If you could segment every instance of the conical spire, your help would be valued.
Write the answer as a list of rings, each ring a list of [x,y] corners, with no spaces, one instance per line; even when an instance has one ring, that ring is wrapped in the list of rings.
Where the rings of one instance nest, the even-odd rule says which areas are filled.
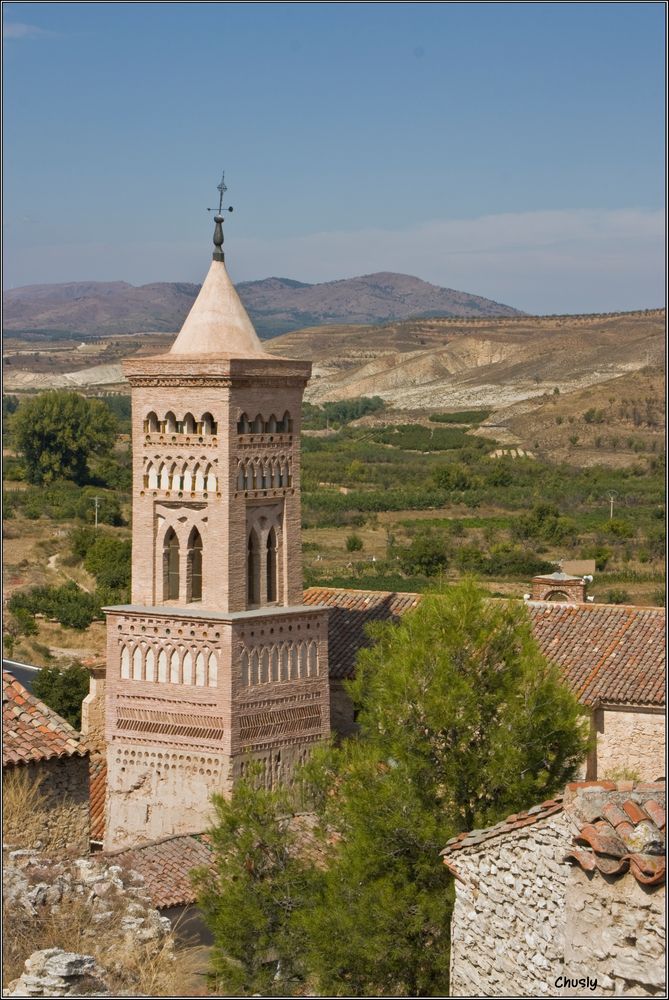
[[[223,211],[232,212],[232,207],[223,208],[223,197],[226,190],[224,176],[219,185],[220,199],[218,211],[214,218],[215,223],[213,260],[206,278],[196,299],[169,353],[173,355],[222,355],[242,357],[261,355],[265,353],[251,321],[230,279],[225,266],[223,250]]]
[[[213,260],[201,289],[169,353],[184,355],[216,354],[242,357],[264,354],[261,342],[229,276],[223,260]]]

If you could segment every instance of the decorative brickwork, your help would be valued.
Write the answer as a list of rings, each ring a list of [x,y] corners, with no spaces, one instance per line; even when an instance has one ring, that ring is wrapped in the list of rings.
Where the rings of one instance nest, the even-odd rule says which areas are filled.
[[[204,830],[210,821],[212,792],[228,793],[251,759],[259,760],[265,784],[290,780],[294,768],[313,744],[329,736],[327,610],[302,605],[300,482],[300,419],[302,394],[312,366],[264,354],[220,261],[214,260],[203,298],[196,302],[179,339],[179,349],[158,357],[133,359],[123,364],[132,392],[133,483],[132,605],[107,609],[106,736],[109,768],[105,844],[108,849]],[[224,345],[216,356],[208,353],[211,343]],[[242,341],[250,355],[235,353]]]

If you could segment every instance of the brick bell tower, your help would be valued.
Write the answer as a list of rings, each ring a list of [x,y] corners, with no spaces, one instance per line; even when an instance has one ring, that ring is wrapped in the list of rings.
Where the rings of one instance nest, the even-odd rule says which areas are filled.
[[[300,485],[300,418],[302,397],[312,364],[267,355],[228,275],[224,264],[221,204],[215,223],[213,260],[203,286],[175,342],[166,354],[124,361],[123,370],[131,386],[133,467],[132,604],[107,608],[107,672],[105,726],[108,766],[105,849],[206,829],[211,815],[211,793],[228,793],[251,759],[259,761],[267,787],[291,779],[292,770],[329,731],[327,610],[302,604]]]

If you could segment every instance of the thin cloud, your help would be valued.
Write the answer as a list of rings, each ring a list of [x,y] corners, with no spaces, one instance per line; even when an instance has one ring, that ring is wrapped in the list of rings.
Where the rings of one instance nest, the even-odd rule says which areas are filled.
[[[53,37],[55,33],[37,26],[21,22],[7,22],[3,24],[3,39],[22,39],[38,37]]]
[[[532,313],[602,312],[656,307],[664,303],[664,217],[661,211],[629,210],[607,211],[545,211],[501,214],[461,220],[437,220],[400,230],[327,231],[291,237],[245,239],[229,233],[225,253],[235,282],[276,275],[315,283],[383,271],[405,272],[439,285],[487,297]],[[135,284],[163,281],[201,281],[208,265],[209,245],[206,239],[201,243],[140,242],[96,245],[74,243],[40,247],[37,255],[31,238],[30,246],[10,247],[6,238],[6,287],[36,283],[87,280],[125,280]]]

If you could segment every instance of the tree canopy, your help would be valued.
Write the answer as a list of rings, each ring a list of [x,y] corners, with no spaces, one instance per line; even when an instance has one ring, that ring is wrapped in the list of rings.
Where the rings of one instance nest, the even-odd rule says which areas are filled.
[[[290,996],[305,987],[317,993],[336,996],[447,995],[453,881],[438,855],[451,835],[488,824],[546,799],[573,777],[588,748],[587,728],[578,703],[536,646],[525,609],[516,603],[490,600],[472,581],[467,582],[427,597],[398,623],[373,625],[374,646],[359,652],[356,679],[348,686],[358,708],[359,736],[315,752],[301,779],[321,829],[324,863],[313,866],[312,877],[293,878],[290,905],[285,906],[285,865],[265,864],[263,900],[282,910],[281,934],[263,945],[264,967]],[[214,839],[222,866],[221,829],[229,830],[224,843],[229,875],[207,897],[205,910],[214,933],[218,988],[234,992],[241,986],[226,973],[222,956],[233,956],[230,934],[241,937],[245,918],[238,902],[259,872],[253,852],[278,836],[272,818],[262,830],[256,815],[270,792],[247,788],[230,803],[220,804]],[[266,989],[266,981],[247,977],[244,987],[251,992]],[[233,839],[226,810],[235,810]],[[291,969],[290,981],[282,979],[284,969]]]
[[[113,446],[117,431],[117,420],[108,408],[99,400],[85,398],[77,393],[64,390],[53,390],[22,403],[12,418],[11,428],[13,443],[24,460],[27,479],[32,483],[40,484],[58,479],[70,479],[78,483],[86,482],[89,456],[107,451]]]

